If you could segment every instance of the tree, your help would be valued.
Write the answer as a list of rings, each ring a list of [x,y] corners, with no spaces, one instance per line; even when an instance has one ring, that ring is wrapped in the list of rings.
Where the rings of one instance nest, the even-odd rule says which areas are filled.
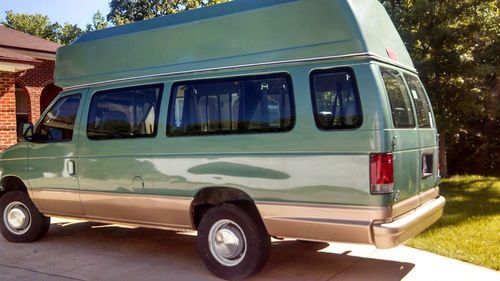
[[[106,18],[115,25],[119,25],[153,18],[159,16],[171,14],[181,11],[222,3],[228,0],[111,0],[110,4],[110,11]]]
[[[429,0],[379,0],[384,4],[400,33],[413,59],[432,101],[440,134],[444,137],[448,158],[449,169],[451,173],[500,174],[500,123],[498,119],[500,107],[499,101],[500,89],[500,33],[498,0],[465,0],[459,1],[447,0],[443,1]]]
[[[10,10],[6,12],[6,21],[1,23],[7,27],[28,33],[29,34],[55,42],[58,42],[58,36],[62,27],[57,23],[52,23],[47,16],[39,14],[32,15],[28,14],[15,13]]]
[[[68,23],[65,23],[58,37],[59,41],[62,45],[66,45],[70,43],[80,36],[84,33],[84,31],[76,25],[72,25]]]
[[[70,43],[83,34],[83,30],[76,25],[71,25],[70,23],[66,23],[62,26],[56,22],[51,22],[48,17],[40,14],[35,14],[33,15],[29,14],[15,13],[11,11],[6,11],[6,21],[1,23],[7,27],[27,33],[48,40],[65,45]]]
[[[104,15],[98,10],[93,16],[93,20],[92,24],[87,24],[86,26],[86,30],[87,32],[107,28],[109,27],[109,24]]]

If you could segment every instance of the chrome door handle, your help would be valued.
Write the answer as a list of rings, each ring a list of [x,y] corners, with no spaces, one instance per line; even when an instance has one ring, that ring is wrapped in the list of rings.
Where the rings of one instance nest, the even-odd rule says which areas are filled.
[[[74,176],[76,174],[75,169],[75,162],[73,160],[69,160],[67,163],[67,167],[68,173],[70,176]]]

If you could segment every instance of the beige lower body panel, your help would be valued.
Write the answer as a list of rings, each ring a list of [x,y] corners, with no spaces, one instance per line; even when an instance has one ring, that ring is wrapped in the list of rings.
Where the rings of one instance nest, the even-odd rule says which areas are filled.
[[[257,206],[269,234],[273,236],[311,240],[328,241],[339,241],[359,243],[373,243],[371,233],[371,224],[374,219],[390,216],[390,208],[386,207],[356,207],[334,206],[322,206],[314,204],[296,204],[257,202]]]
[[[192,228],[191,224],[190,209],[192,198],[172,197],[148,195],[103,193],[97,192],[82,192],[80,195],[86,218],[90,218],[109,221],[127,222],[137,224],[148,225],[165,226],[179,228]]]
[[[31,189],[33,201],[39,210],[43,213],[50,216],[57,216],[101,222],[112,223],[118,223],[136,226],[140,226],[167,229],[192,229],[190,209],[192,198],[158,196],[148,195],[111,193],[101,192],[89,192],[74,190],[36,189]]]
[[[389,248],[394,247],[413,237],[431,225],[442,216],[445,201],[443,197],[439,196],[439,188],[434,188],[391,207],[325,206],[314,204],[296,204],[261,202],[257,202],[257,206],[269,234],[273,236],[322,241],[332,241],[373,244],[378,248]]]
[[[323,241],[337,241],[374,244],[379,248],[388,248],[396,246],[419,233],[436,221],[442,216],[445,200],[440,196],[438,187],[432,189],[408,199],[391,207],[374,207],[264,202],[255,202],[268,232],[272,236]],[[50,190],[38,190],[32,189],[33,200],[42,213],[49,215],[69,217],[93,221],[166,229],[193,229],[190,213],[192,198],[98,192]]]
[[[30,190],[31,198],[37,208],[43,213],[51,213],[68,216],[73,216],[77,217],[85,215],[81,203],[79,190],[63,189],[44,189],[34,188]]]

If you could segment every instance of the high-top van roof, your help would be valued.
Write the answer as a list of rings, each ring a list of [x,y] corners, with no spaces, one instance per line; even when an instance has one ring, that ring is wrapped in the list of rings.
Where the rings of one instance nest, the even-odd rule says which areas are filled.
[[[376,0],[268,0],[264,1],[246,0],[237,0],[223,4],[179,13],[121,26],[114,27],[85,34],[72,43],[57,50],[55,81],[56,85],[66,88],[152,76],[263,64],[327,59],[334,57],[365,57],[369,56],[397,64],[413,70],[414,66],[401,39],[383,6]]]

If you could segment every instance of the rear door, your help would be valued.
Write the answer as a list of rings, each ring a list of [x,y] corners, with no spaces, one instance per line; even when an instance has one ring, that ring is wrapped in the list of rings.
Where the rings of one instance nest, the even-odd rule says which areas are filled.
[[[431,106],[423,86],[417,76],[406,74],[404,76],[407,83],[409,92],[414,104],[416,112],[419,144],[420,162],[420,191],[422,192],[434,187],[437,181],[438,165],[438,157],[437,132],[432,111]]]
[[[391,133],[392,137],[391,141],[394,163],[394,201],[400,201],[416,195],[420,192],[420,160],[421,154],[420,150],[419,135],[413,107],[403,75],[399,70],[382,67],[380,67],[380,72],[382,76],[388,99],[392,122],[392,128],[388,129]]]

